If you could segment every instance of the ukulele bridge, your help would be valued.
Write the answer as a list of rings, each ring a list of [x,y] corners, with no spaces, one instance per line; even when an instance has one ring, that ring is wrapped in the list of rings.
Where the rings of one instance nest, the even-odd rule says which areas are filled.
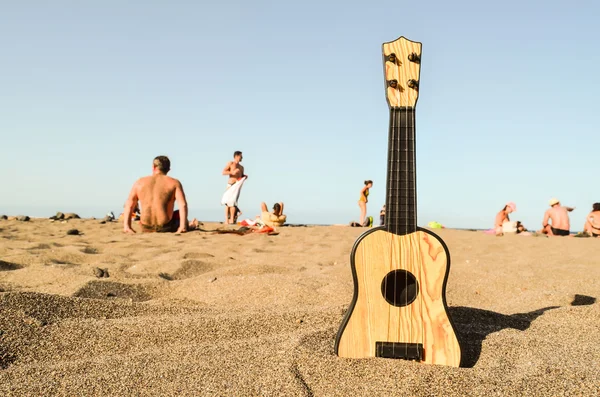
[[[384,342],[376,341],[376,357],[399,359],[422,361],[424,357],[423,350],[423,345],[419,343]]]

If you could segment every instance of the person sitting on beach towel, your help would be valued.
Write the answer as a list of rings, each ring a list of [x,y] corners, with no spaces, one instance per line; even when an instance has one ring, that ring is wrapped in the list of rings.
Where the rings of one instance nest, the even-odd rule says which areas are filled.
[[[498,212],[495,219],[494,228],[496,235],[500,236],[503,235],[504,231],[503,225],[509,221],[510,223],[509,214],[516,211],[516,204],[513,202],[508,202],[501,211]]]
[[[591,211],[586,218],[586,221],[584,227],[584,231],[593,237],[600,237],[600,203],[594,203]]]
[[[141,203],[140,224],[143,232],[172,232],[183,233],[188,229],[187,210],[187,204],[182,185],[179,180],[166,176],[170,169],[170,160],[165,156],[158,156],[153,160],[152,175],[140,178],[134,184],[127,199],[123,213],[132,214],[139,201]],[[136,233],[131,227],[132,223],[132,216],[124,216],[124,233]],[[175,200],[178,204],[180,210],[174,211]]]
[[[287,221],[287,216],[283,214],[283,210],[284,206],[283,202],[277,203],[274,204],[272,212],[269,212],[266,203],[262,201],[261,206],[261,218],[262,222],[268,226],[274,227],[275,226],[281,226]]]
[[[552,207],[545,212],[543,220],[543,229],[539,232],[552,236],[570,236],[570,224],[568,212],[572,212],[575,208],[561,206],[559,200],[553,197],[548,204]],[[549,221],[553,222],[550,225]]]

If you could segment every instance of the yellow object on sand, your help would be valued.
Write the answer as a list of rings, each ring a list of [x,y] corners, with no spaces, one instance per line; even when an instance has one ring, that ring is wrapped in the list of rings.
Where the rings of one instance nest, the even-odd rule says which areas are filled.
[[[445,227],[441,224],[435,221],[432,221],[428,223],[428,227],[434,229],[440,229]]]

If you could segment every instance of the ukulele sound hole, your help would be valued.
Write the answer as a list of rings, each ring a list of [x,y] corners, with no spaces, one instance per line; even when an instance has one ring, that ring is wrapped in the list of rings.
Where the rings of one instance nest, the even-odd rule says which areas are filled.
[[[418,292],[418,284],[413,274],[404,270],[395,270],[388,273],[383,279],[381,287],[383,297],[388,303],[394,306],[400,307],[409,305],[416,299]]]

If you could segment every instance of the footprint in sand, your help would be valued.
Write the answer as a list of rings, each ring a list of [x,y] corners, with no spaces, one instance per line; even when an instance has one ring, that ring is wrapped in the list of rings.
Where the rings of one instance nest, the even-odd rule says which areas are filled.
[[[100,251],[96,248],[89,246],[87,246],[80,250],[82,252],[86,254],[98,254],[99,252]]]
[[[214,269],[214,265],[209,263],[193,259],[183,261],[181,266],[178,270],[171,274],[165,273],[160,273],[159,276],[164,279],[171,281],[172,280],[182,280],[195,277],[210,271]]]
[[[73,263],[69,261],[61,259],[53,258],[49,258],[49,259],[45,261],[44,265],[47,266],[55,266],[57,265],[66,268],[74,267],[79,265],[77,263]]]
[[[11,271],[20,269],[24,267],[25,266],[16,263],[8,262],[0,260],[0,271]]]
[[[72,295],[75,297],[93,299],[102,299],[106,300],[113,299],[129,299],[135,302],[141,302],[153,299],[152,293],[154,288],[150,286],[138,284],[127,284],[105,281],[90,281]]]
[[[9,351],[7,347],[0,345],[0,369],[5,369],[9,367],[12,363],[16,361],[16,356]],[[1,332],[0,335],[1,337]]]
[[[202,252],[188,252],[184,254],[183,259],[191,259],[208,258],[212,258],[215,256],[213,255],[208,253]]]
[[[29,250],[40,250],[51,249],[51,245],[41,243],[29,248],[26,249]]]

